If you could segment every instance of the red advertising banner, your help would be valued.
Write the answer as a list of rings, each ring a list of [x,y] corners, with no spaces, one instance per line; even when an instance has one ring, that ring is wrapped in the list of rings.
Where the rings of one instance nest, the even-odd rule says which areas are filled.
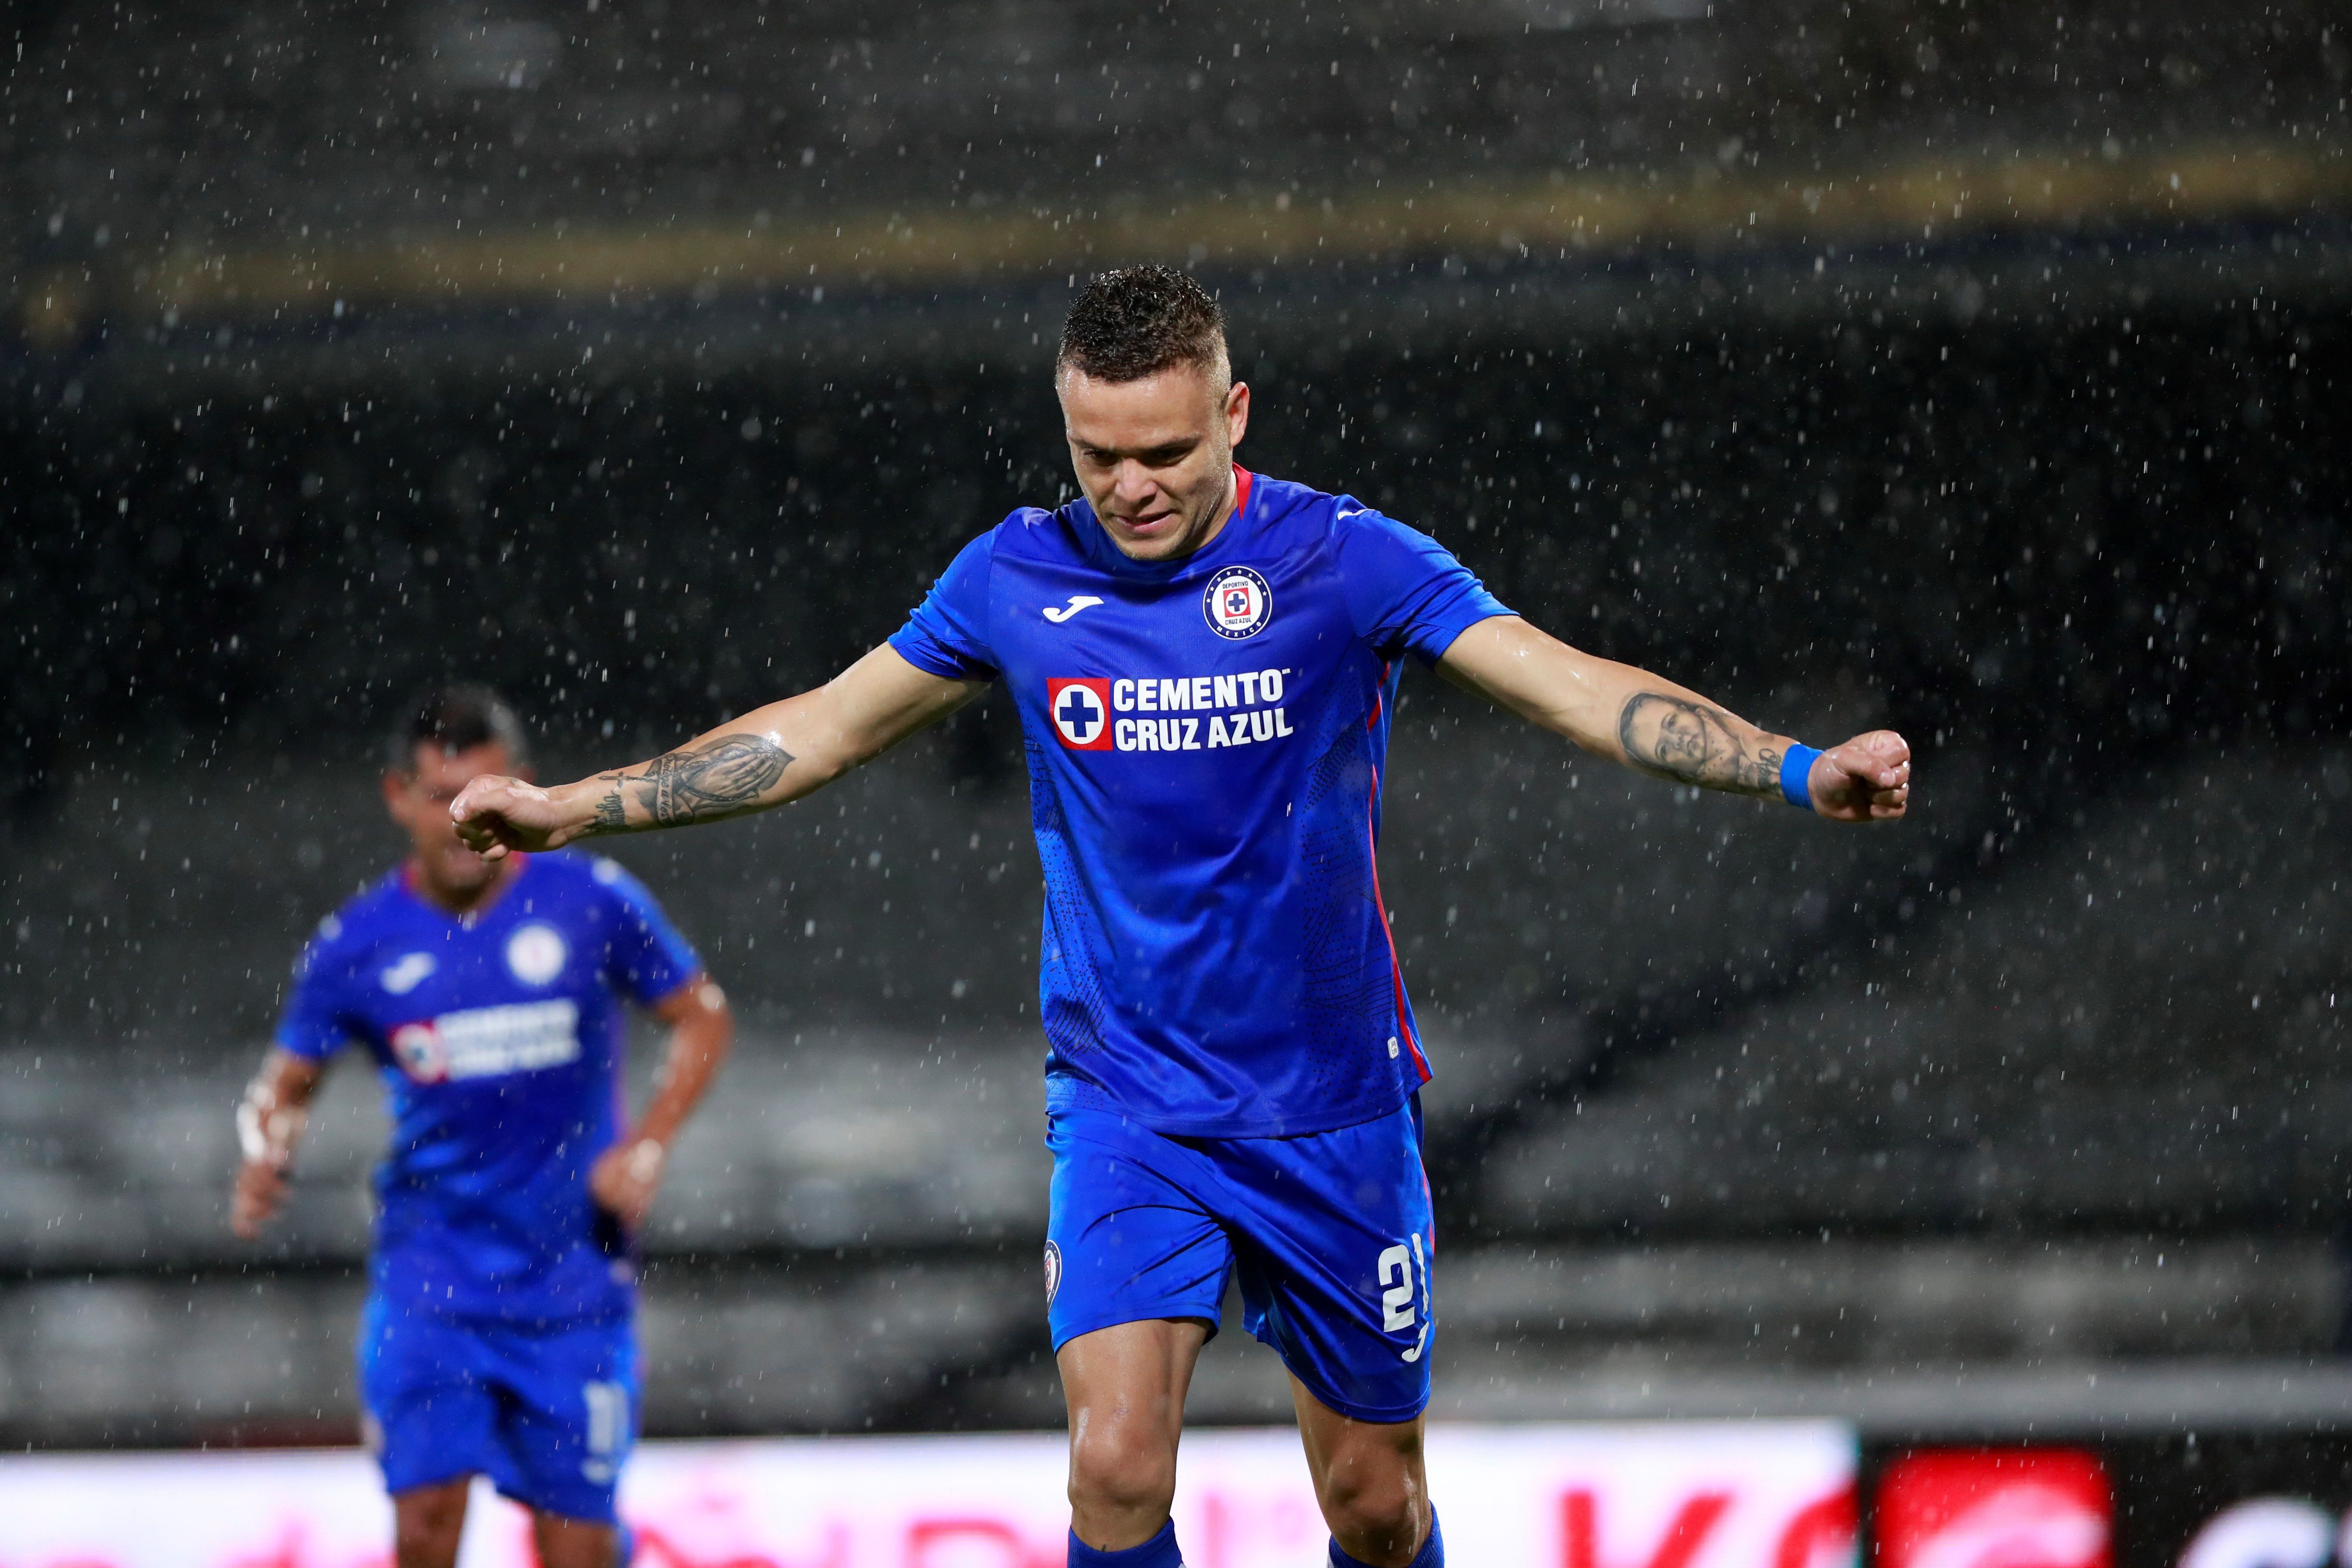
[[[1971,1447],[1916,1450],[1897,1456],[1881,1471],[1874,1496],[1873,1527],[1877,1568],[2111,1568],[2114,1505],[2107,1472],[2095,1452],[2074,1447]]]

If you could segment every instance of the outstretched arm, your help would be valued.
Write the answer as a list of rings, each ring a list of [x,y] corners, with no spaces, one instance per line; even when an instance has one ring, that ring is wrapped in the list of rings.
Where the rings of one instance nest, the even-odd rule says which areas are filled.
[[[656,1004],[650,1010],[671,1027],[667,1054],[653,1096],[635,1126],[599,1158],[591,1171],[591,1191],[597,1202],[633,1229],[641,1225],[659,1188],[669,1147],[730,1051],[733,1034],[732,1014],[719,987],[706,974],[699,974]]]
[[[514,850],[551,849],[586,837],[715,821],[764,810],[812,793],[972,700],[984,683],[948,679],[921,671],[886,644],[869,653],[824,686],[753,710],[661,757],[545,790],[511,777],[478,777],[462,791],[449,807],[461,838],[490,860]]]
[[[1437,666],[1446,678],[1602,756],[1652,775],[1712,789],[1764,797],[1780,795],[1782,765],[1792,742],[1754,726],[1691,691],[1633,667],[1592,657],[1560,642],[1515,616],[1496,616],[1468,627],[1450,647]],[[1907,809],[1911,756],[1907,743],[1893,731],[1873,731],[1824,752],[1812,761],[1805,784],[1814,810],[1835,820],[1858,823],[1898,819]]]

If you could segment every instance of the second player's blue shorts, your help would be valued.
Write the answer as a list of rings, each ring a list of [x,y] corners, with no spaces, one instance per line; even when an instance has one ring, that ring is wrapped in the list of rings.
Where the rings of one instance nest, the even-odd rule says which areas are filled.
[[[361,1391],[388,1491],[393,1495],[478,1473],[488,1475],[501,1493],[535,1510],[588,1522],[614,1523],[617,1475],[634,1442],[639,1385],[633,1326],[627,1317],[531,1327],[440,1317],[371,1298],[362,1317],[358,1350]]]
[[[1414,1418],[1429,1401],[1432,1315],[1429,1268],[1434,1246],[1432,1198],[1422,1159],[1418,1100],[1381,1119],[1333,1131],[1289,1138],[1192,1138],[1157,1134],[1111,1110],[1076,1110],[1052,1115],[1046,1142],[1055,1158],[1046,1260],[1050,1328],[1055,1350],[1081,1334],[1134,1321],[1199,1318],[1216,1327],[1228,1276],[1238,1276],[1246,1325],[1325,1405],[1358,1420],[1390,1424]]]

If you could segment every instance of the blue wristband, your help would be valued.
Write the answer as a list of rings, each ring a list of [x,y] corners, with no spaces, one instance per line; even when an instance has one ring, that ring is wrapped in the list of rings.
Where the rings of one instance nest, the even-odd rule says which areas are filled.
[[[1781,793],[1790,805],[1809,811],[1814,809],[1808,784],[1810,771],[1814,760],[1822,754],[1821,750],[1799,743],[1792,743],[1784,757],[1780,776]]]

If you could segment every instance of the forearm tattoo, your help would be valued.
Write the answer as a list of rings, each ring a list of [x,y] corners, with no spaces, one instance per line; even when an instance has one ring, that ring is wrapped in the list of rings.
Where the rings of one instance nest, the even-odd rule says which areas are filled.
[[[596,806],[595,826],[601,831],[625,831],[630,825],[630,805],[638,807],[640,824],[666,826],[721,818],[751,809],[782,777],[794,758],[782,747],[760,736],[730,733],[700,746],[671,752],[644,764],[642,772],[619,771],[601,776],[610,786]]]
[[[1777,793],[1782,759],[1780,750],[1748,726],[1717,709],[1692,699],[1643,691],[1629,699],[1622,710],[1618,728],[1620,742],[1629,761],[1638,769],[1680,782],[1714,789],[1757,795]]]

